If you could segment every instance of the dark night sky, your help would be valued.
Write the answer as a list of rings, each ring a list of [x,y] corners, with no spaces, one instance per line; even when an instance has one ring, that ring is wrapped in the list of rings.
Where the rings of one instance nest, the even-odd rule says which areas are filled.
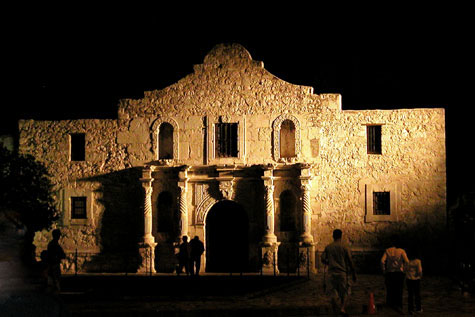
[[[210,8],[203,8],[207,13],[191,10],[187,13],[166,9],[143,8],[139,11],[124,11],[120,13],[70,10],[59,14],[45,14],[13,12],[2,23],[2,112],[0,133],[14,132],[19,118],[50,119],[93,118],[115,118],[117,101],[122,98],[141,97],[144,90],[161,89],[173,83],[193,71],[193,65],[201,63],[207,52],[217,43],[236,42],[245,46],[255,60],[263,61],[266,69],[285,81],[314,87],[316,93],[334,92],[343,94],[343,109],[379,109],[426,107],[442,107],[446,109],[447,123],[447,157],[450,187],[455,191],[471,183],[474,173],[469,153],[472,142],[471,118],[467,111],[473,106],[471,81],[473,68],[470,23],[466,16],[467,8],[425,7],[421,9],[378,7],[375,11],[332,8],[320,9],[303,6],[295,11],[282,7],[279,13],[247,7],[240,10],[212,12]]]

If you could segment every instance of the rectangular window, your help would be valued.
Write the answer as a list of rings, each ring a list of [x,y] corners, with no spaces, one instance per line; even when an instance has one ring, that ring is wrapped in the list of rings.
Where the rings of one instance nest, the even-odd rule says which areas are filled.
[[[74,219],[86,219],[87,217],[86,202],[87,204],[87,197],[86,197],[80,196],[82,197],[71,197],[71,218]]]
[[[390,192],[373,192],[373,215],[389,215],[391,214],[390,209]]]
[[[367,153],[370,154],[382,154],[381,145],[381,125],[368,125],[367,128]]]
[[[216,157],[238,157],[238,123],[219,123],[215,125],[215,149]]]
[[[70,134],[70,157],[71,161],[84,161],[85,159],[85,134],[83,133],[79,133],[75,134]]]

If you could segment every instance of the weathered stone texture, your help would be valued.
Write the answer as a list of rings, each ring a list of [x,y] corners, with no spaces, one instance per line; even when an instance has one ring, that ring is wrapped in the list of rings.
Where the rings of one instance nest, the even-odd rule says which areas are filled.
[[[255,166],[272,164],[274,171],[275,233],[286,249],[301,233],[280,232],[278,199],[283,190],[291,190],[297,199],[297,232],[302,228],[301,210],[302,178],[298,173],[300,163],[310,164],[310,189],[311,227],[316,249],[321,251],[330,240],[332,229],[341,228],[354,248],[368,251],[381,248],[390,232],[406,232],[412,228],[426,227],[436,230],[445,224],[446,192],[445,147],[445,115],[443,109],[341,110],[341,96],[337,94],[314,94],[312,88],[290,84],[272,75],[240,45],[218,45],[205,58],[203,64],[195,65],[194,72],[172,85],[161,90],[145,92],[144,98],[121,100],[118,106],[118,118],[107,120],[20,121],[20,152],[32,154],[46,165],[58,191],[58,203],[66,211],[67,190],[92,197],[92,219],[80,224],[62,220],[64,235],[63,241],[67,250],[101,250],[104,246],[104,231],[114,231],[103,220],[114,208],[123,210],[134,219],[143,218],[143,192],[140,186],[140,169],[145,165],[154,167],[152,200],[153,212],[153,233],[159,244],[157,254],[164,258],[172,258],[167,250],[174,249],[164,242],[171,240],[170,234],[157,231],[157,196],[164,190],[169,191],[175,198],[179,196],[178,181],[187,183],[188,234],[205,238],[205,228],[195,222],[205,216],[212,204],[222,199],[218,191],[219,176],[234,177],[234,199],[246,208],[250,222],[250,235],[254,235],[252,243],[257,243],[263,234],[265,223],[265,210],[262,170]],[[239,122],[238,157],[222,159],[213,156],[213,129],[216,122]],[[394,195],[397,217],[391,221],[367,221],[368,187],[391,189]],[[275,124],[289,117],[297,128],[296,157],[287,159],[276,158],[279,136]],[[174,128],[174,159],[158,161],[158,133],[161,122],[169,122]],[[72,163],[69,157],[69,133],[86,133],[86,160]],[[367,154],[366,125],[382,124],[382,155]],[[188,178],[180,180],[177,168],[184,165],[191,168]],[[38,245],[47,243],[47,233],[36,236]],[[233,165],[230,171],[218,171],[214,166]],[[134,195],[125,195],[127,188],[134,188]],[[205,184],[210,191],[197,193]],[[126,201],[138,196],[136,204]],[[135,235],[130,241],[138,241]],[[118,199],[115,205],[109,202]]]
[[[370,233],[393,225],[386,223],[365,223],[365,203],[363,195],[364,184],[381,183],[395,183],[401,186],[401,209],[399,215],[399,230],[415,225],[429,222],[433,224],[444,225],[446,196],[445,167],[445,124],[444,111],[440,109],[410,109],[406,110],[376,111],[343,111],[343,116],[338,123],[322,127],[325,137],[320,139],[320,155],[321,161],[314,173],[317,177],[316,182],[315,199],[321,203],[322,213],[317,214],[314,218],[317,236],[324,238],[320,246],[330,241],[332,228],[339,225],[346,232],[355,247],[366,248],[372,245],[377,246],[379,237]],[[382,123],[382,155],[366,155],[366,124]]]

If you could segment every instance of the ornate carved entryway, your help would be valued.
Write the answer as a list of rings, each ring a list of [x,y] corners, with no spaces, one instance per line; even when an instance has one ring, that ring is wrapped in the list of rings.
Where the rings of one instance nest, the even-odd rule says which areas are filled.
[[[205,223],[206,239],[206,272],[239,272],[248,270],[249,256],[249,243],[248,239],[249,223],[247,215],[242,206],[235,202],[228,200],[224,200],[215,204],[210,210],[207,215]]]

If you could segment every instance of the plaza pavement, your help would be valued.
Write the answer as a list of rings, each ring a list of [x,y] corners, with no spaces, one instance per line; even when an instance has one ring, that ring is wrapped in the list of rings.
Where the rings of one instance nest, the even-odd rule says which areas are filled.
[[[283,275],[277,276],[262,276],[249,274],[239,275],[211,275],[205,274],[199,277],[193,277],[156,274],[152,276],[108,274],[91,275],[63,276],[62,291],[58,298],[36,292],[31,292],[14,296],[5,302],[0,316],[31,316],[54,316],[207,316],[325,316],[333,314],[329,300],[323,289],[323,274],[316,275],[309,278]],[[475,294],[462,294],[457,282],[445,276],[425,276],[422,285],[423,316],[475,316]],[[383,277],[379,275],[359,275],[357,282],[352,289],[351,301],[347,310],[351,316],[366,316],[369,293],[373,293],[378,316],[398,316],[402,315],[384,305],[385,293]],[[406,292],[404,298],[404,312],[407,313]]]

